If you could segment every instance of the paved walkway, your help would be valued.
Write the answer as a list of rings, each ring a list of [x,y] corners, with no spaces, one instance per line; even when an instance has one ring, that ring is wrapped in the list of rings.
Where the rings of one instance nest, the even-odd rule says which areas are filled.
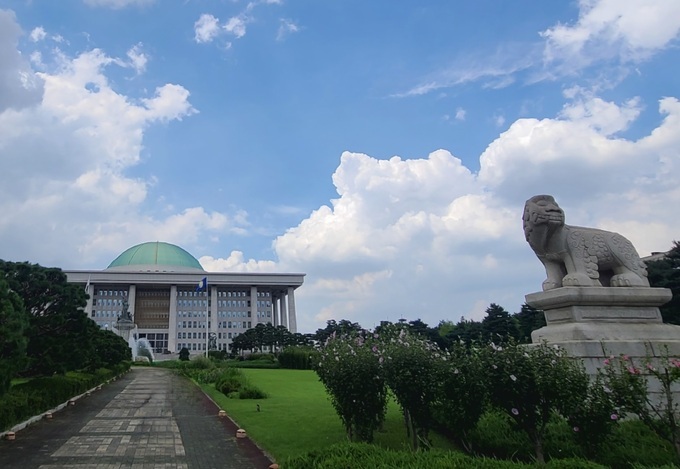
[[[218,409],[195,385],[167,370],[145,367],[136,367],[123,377],[56,413],[52,420],[43,420],[17,433],[15,441],[0,441],[0,469],[46,469],[61,468],[84,469],[96,468],[109,469],[252,469],[267,468],[271,463],[249,439],[235,439],[236,428],[229,419],[217,417]]]

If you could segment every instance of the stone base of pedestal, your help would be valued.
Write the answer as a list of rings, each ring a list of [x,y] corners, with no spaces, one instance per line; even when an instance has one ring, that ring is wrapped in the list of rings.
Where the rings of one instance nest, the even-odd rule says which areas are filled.
[[[589,374],[595,374],[598,368],[603,367],[603,360],[610,356],[628,355],[637,364],[642,365],[647,358],[670,356],[680,357],[680,326],[663,324],[658,307],[673,298],[670,290],[659,288],[562,287],[557,289],[525,295],[527,304],[545,312],[547,326],[532,332],[532,343],[545,342],[563,347],[570,356],[582,359]]]

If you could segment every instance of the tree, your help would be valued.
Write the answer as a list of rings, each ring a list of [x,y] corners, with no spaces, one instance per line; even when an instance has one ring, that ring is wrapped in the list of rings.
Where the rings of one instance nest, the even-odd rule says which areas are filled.
[[[545,316],[543,311],[532,307],[524,303],[521,308],[520,312],[514,314],[513,316],[517,325],[518,331],[518,339],[520,343],[531,343],[531,334],[533,331],[545,326],[546,324]]]
[[[660,307],[661,314],[664,322],[672,324],[680,325],[680,242],[675,241],[672,249],[661,259],[647,263],[648,277],[651,287],[670,288],[674,296],[672,300]]]
[[[358,333],[362,331],[361,326],[357,323],[352,323],[351,321],[343,319],[338,322],[334,320],[328,320],[325,329],[318,329],[315,334],[315,340],[323,344],[331,336],[335,333],[337,335],[349,335],[353,333]]]
[[[519,332],[516,322],[506,310],[495,303],[492,303],[486,311],[486,316],[482,321],[483,336],[485,340],[496,342],[502,342],[512,338],[517,339]]]
[[[93,336],[94,353],[91,358],[90,369],[96,369],[101,367],[112,368],[122,362],[132,360],[132,353],[128,344],[123,338],[111,331],[98,328],[95,323],[94,338]]]
[[[96,325],[88,318],[83,310],[87,302],[87,295],[82,287],[67,282],[66,276],[60,269],[43,267],[37,264],[0,261],[0,269],[11,290],[15,292],[22,300],[29,316],[28,343],[27,353],[29,361],[27,371],[28,375],[46,375],[84,368],[91,359],[94,352],[93,336]]]
[[[184,361],[189,361],[190,355],[189,349],[186,347],[182,347],[179,352],[179,360]]]
[[[28,326],[28,316],[25,311],[22,300],[15,292],[11,291],[6,281],[0,275],[0,396],[9,389],[11,380],[23,367],[26,362],[27,339],[25,333]]]
[[[445,339],[449,344],[462,342],[469,346],[473,343],[482,340],[483,332],[483,327],[481,322],[470,320],[466,320],[463,316],[453,329],[446,333]]]

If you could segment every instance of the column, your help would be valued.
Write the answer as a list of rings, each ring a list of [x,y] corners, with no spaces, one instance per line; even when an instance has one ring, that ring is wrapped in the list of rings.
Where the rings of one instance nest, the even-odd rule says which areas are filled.
[[[209,333],[213,333],[216,340],[216,346],[219,351],[219,340],[217,340],[218,335],[218,320],[219,322],[218,313],[218,287],[212,287],[210,294],[210,316],[209,320],[210,324]]]
[[[289,286],[287,295],[288,297],[288,308],[289,326],[289,330],[292,334],[297,332],[296,319],[296,312],[294,294],[294,288]]]
[[[278,300],[272,291],[271,295],[272,315],[272,323],[275,327],[279,325],[280,323],[278,316],[279,311],[278,310]]]
[[[255,328],[259,321],[258,316],[258,291],[256,286],[251,286],[250,291],[251,304],[250,305],[251,327]],[[266,319],[261,322],[266,323]]]
[[[177,288],[176,284],[171,286],[170,295],[169,320],[168,323],[168,350],[173,353],[177,351]]]
[[[130,314],[133,321],[134,323],[135,319],[135,310],[136,288],[136,284],[135,286],[134,284],[129,286],[128,295],[128,310]]]
[[[279,299],[280,301],[281,321],[281,325],[282,325],[287,328],[288,328],[287,318],[286,303],[286,294],[282,293]]]
[[[95,285],[93,284],[89,284],[88,286],[87,284],[86,292],[89,296],[87,302],[85,311],[88,317],[94,320],[92,316],[92,312],[94,301]]]

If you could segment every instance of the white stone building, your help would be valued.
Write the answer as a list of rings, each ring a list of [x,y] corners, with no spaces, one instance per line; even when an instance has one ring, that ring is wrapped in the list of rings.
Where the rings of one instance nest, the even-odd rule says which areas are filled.
[[[192,353],[204,353],[208,337],[214,337],[219,350],[226,350],[234,337],[259,323],[268,323],[285,326],[292,332],[297,332],[294,290],[303,284],[305,273],[244,273],[206,272],[193,256],[178,246],[161,242],[148,242],[129,248],[115,259],[105,270],[65,270],[69,282],[83,285],[90,297],[86,309],[88,316],[103,328],[114,329],[119,316],[126,307],[137,328],[138,338],[147,338],[156,353],[177,352],[184,346]],[[203,278],[207,279],[207,291],[196,291]]]

